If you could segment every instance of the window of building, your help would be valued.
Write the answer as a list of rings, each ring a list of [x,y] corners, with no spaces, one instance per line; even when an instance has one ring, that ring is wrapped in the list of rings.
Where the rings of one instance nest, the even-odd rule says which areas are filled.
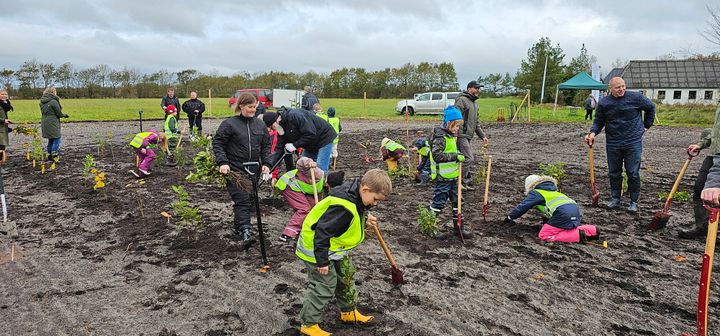
[[[675,90],[673,93],[673,99],[677,100],[681,99],[681,92],[683,92],[679,90]]]
[[[666,91],[664,90],[660,90],[659,89],[657,98],[662,100],[665,99],[666,93]]]
[[[688,95],[688,99],[691,100],[695,100],[697,97],[697,91],[695,90],[690,90]]]
[[[704,99],[707,100],[712,100],[713,98],[713,91],[709,90],[708,90],[706,91],[705,91],[704,95]]]

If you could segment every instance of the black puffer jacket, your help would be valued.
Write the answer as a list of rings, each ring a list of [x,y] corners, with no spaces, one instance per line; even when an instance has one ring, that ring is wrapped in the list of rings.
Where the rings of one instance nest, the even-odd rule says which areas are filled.
[[[266,127],[263,121],[257,118],[246,118],[242,116],[236,116],[224,120],[220,125],[213,139],[213,151],[218,165],[229,164],[233,170],[243,171],[243,162],[261,162],[262,165],[271,166],[271,140]]]
[[[353,219],[353,214],[344,207],[340,205],[334,205],[329,207],[326,211],[311,228],[315,231],[313,243],[317,267],[323,267],[329,265],[329,260],[328,256],[330,244],[330,238],[335,237],[339,237],[347,231]],[[360,177],[345,183],[332,189],[330,195],[347,200],[355,204],[360,217],[363,218],[367,209],[360,196]]]
[[[289,109],[291,110],[282,111],[280,115],[281,119],[280,124],[286,133],[279,137],[275,150],[275,160],[277,160],[283,152],[286,143],[291,143],[297,148],[303,148],[312,151],[317,151],[324,146],[333,142],[337,135],[333,127],[325,120],[317,116],[311,112],[300,109]]]
[[[205,110],[205,104],[201,101],[198,99],[192,99],[185,101],[182,105],[182,110],[189,115],[195,115],[197,110],[197,114],[202,114]]]
[[[304,110],[312,111],[313,104],[320,103],[318,98],[313,94],[314,93],[309,92],[303,95],[301,101],[301,108],[306,109]]]

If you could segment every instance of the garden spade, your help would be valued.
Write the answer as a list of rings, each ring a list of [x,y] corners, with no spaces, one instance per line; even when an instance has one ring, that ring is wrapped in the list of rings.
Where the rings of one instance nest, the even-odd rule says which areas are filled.
[[[489,191],[490,179],[492,160],[492,156],[488,156],[488,164],[486,174],[485,188],[484,197],[484,202],[482,212],[483,218],[485,222],[489,205]]]
[[[688,157],[685,162],[669,194],[665,203],[663,210],[656,212],[653,218],[647,227],[650,230],[655,230],[663,228],[666,226],[671,216],[669,212],[670,204],[671,206],[672,199],[676,192],[689,164],[693,157],[697,156],[697,152],[695,155],[688,151]]]
[[[314,196],[315,204],[319,203],[318,193],[316,184],[316,180],[314,168],[310,168],[311,177],[313,192]]]
[[[403,273],[397,266],[384,240],[381,235],[377,225],[372,225],[377,238],[391,266],[391,280],[393,284],[398,285],[402,285],[404,282]]]
[[[589,157],[590,175],[591,190],[592,196],[591,194],[592,202],[592,207],[596,207],[598,205],[599,197],[599,193],[596,188],[595,181],[594,169],[593,146],[591,145],[590,144],[588,153]]]
[[[258,228],[258,233],[260,242],[262,259],[264,266],[268,266],[268,262],[267,258],[265,245],[264,234],[261,217],[261,212],[259,203],[258,188],[258,180],[256,175],[259,173],[260,166],[260,162],[246,162],[242,164],[245,171],[249,176],[252,182],[253,190],[253,195],[255,203],[256,211],[256,217]],[[266,271],[267,269],[266,267],[262,268]]]
[[[0,203],[2,207],[3,219],[3,223],[7,223],[7,207],[5,194],[4,189],[4,177],[1,171],[0,173]],[[5,153],[3,150],[2,152],[3,162],[5,157]]]
[[[705,207],[709,210],[710,214],[706,243],[705,252],[703,256],[701,272],[699,283],[699,287],[696,322],[697,330],[697,335],[707,336],[707,328],[709,293],[711,278],[713,257],[714,253],[718,227],[718,216],[720,212],[720,208],[715,207],[711,207],[706,204]]]
[[[457,184],[458,188],[457,193],[457,200],[458,204],[457,213],[457,227],[459,235],[463,244],[465,243],[464,236],[462,230],[462,173],[462,163],[459,163],[458,168],[458,173]]]

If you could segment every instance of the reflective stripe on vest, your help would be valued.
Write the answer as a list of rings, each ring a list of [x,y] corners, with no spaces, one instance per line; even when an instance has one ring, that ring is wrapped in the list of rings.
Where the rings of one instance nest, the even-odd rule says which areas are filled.
[[[423,146],[418,149],[418,152],[421,156],[426,157],[428,156],[430,152],[430,148],[429,144],[427,140],[425,140],[423,144]]]
[[[404,150],[405,150],[405,147],[396,142],[391,140],[385,146],[386,149],[391,152],[399,149]]]
[[[171,120],[175,120],[175,124],[177,128],[177,120],[175,116],[168,116],[165,120],[164,127],[164,131],[166,135],[167,138],[174,138],[176,135],[177,134],[170,129],[170,122]]]
[[[340,128],[339,130],[340,121],[338,117],[328,117],[328,121],[333,128],[337,134],[336,138],[334,139],[333,143],[336,144],[340,141],[339,140]]]
[[[545,201],[545,205],[539,205],[535,207],[547,217],[550,218],[557,209],[561,206],[567,204],[576,204],[576,202],[564,194],[560,192],[554,191],[548,191],[540,189],[533,189],[537,192],[543,197]]]
[[[453,179],[459,177],[459,165],[457,161],[445,162],[436,163],[434,159],[431,150],[429,156],[431,163],[431,177],[434,181],[438,174],[445,179]],[[445,139],[445,147],[443,153],[449,154],[454,153],[459,154],[457,147],[456,137],[444,135]]]
[[[314,194],[312,184],[305,183],[297,178],[296,177],[298,171],[299,170],[295,169],[284,174],[280,178],[276,183],[276,188],[281,191],[284,191],[290,185],[291,190],[311,195]],[[315,183],[317,190],[322,190],[323,186],[323,178],[321,178]]]
[[[312,263],[317,263],[314,253],[314,240],[315,230],[311,228],[317,223],[320,218],[327,210],[331,205],[338,205],[342,206],[353,214],[353,218],[347,230],[340,237],[330,237],[330,246],[328,254],[329,259],[335,261],[341,260],[348,252],[359,245],[365,239],[365,218],[360,218],[355,204],[347,200],[333,196],[329,196],[324,199],[314,206],[303,222],[301,233],[299,234],[295,253],[300,259]]]
[[[129,145],[134,148],[139,148],[141,147],[144,140],[146,138],[152,134],[152,132],[141,132],[143,133],[138,133],[132,140]]]

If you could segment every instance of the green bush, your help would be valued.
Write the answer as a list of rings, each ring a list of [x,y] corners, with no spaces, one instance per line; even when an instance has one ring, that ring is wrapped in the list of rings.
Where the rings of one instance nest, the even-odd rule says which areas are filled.
[[[172,203],[171,206],[174,216],[176,219],[176,225],[179,230],[188,228],[199,232],[203,227],[202,216],[199,212],[199,207],[191,207],[188,200],[189,199],[189,195],[182,186],[173,185],[172,188],[174,192],[178,195],[178,200]]]
[[[565,175],[565,162],[556,162],[555,163],[543,164],[538,165],[542,175],[550,176],[554,178],[558,181],[558,185],[564,179]]]
[[[418,212],[419,216],[418,219],[419,230],[421,234],[431,237],[434,237],[438,234],[439,230],[437,223],[437,218],[435,212],[431,210],[425,206],[419,204],[418,208]]]

